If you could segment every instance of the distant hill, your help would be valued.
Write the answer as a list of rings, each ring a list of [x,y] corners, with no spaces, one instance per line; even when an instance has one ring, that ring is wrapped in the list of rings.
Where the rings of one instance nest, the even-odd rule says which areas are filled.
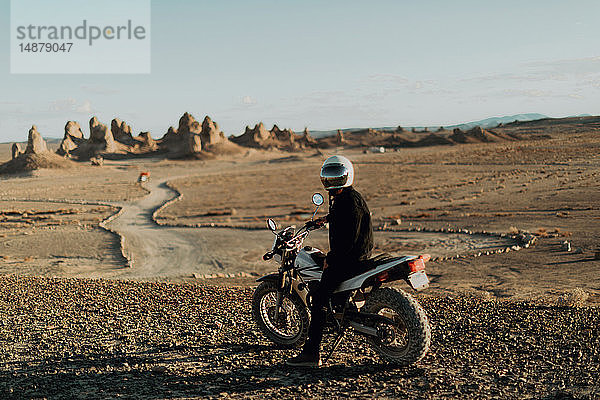
[[[444,125],[444,128],[448,130],[453,130],[454,128],[458,128],[462,130],[468,130],[476,126],[486,129],[487,128],[494,128],[500,123],[504,124],[516,121],[529,121],[549,118],[548,116],[537,113],[526,113],[524,114],[520,114],[498,117],[492,117],[481,120],[452,125]],[[333,136],[337,134],[337,130],[315,131],[311,130],[310,133],[313,137],[318,138],[322,137]],[[439,128],[439,126],[402,126],[408,130],[414,129],[419,130],[424,130],[426,127],[429,131],[433,131]],[[377,127],[371,129],[384,132],[391,132],[396,130],[396,127]],[[366,128],[349,128],[345,129],[341,129],[343,133],[350,133],[363,130]]]
[[[509,123],[516,121],[530,121],[542,119],[549,118],[548,116],[542,114],[534,113],[528,113],[524,114],[518,114],[509,116],[497,117],[492,117],[477,121],[454,125],[449,126],[445,126],[446,129],[451,129],[458,128],[462,130],[467,130],[477,126],[484,128],[492,128],[496,127],[500,123],[504,124]]]

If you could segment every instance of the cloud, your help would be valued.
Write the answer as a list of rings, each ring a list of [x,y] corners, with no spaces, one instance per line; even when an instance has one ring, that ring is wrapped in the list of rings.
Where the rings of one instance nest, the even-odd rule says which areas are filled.
[[[535,89],[516,89],[510,88],[512,89],[504,89],[502,92],[503,95],[507,97],[528,97],[532,98],[547,97],[552,97],[555,95],[551,91]]]
[[[254,105],[257,104],[257,100],[250,96],[246,95],[247,96],[243,96],[241,100],[242,104],[250,106],[250,105]]]
[[[382,82],[400,84],[406,84],[410,82],[408,79],[400,75],[393,74],[389,74],[379,73],[381,74],[377,74],[369,75],[367,79],[370,81],[375,82]]]
[[[567,76],[564,74],[554,72],[554,73],[547,71],[538,71],[536,72],[531,72],[527,73],[523,72],[498,73],[461,79],[459,82],[465,83],[510,82],[520,83],[525,82],[538,82],[550,80],[557,81],[562,81],[567,80]]]
[[[600,69],[600,56],[594,56],[596,57],[591,57],[572,59],[567,59],[548,61],[542,61],[526,63],[524,66],[538,69],[542,71],[552,71],[566,74],[585,75],[597,73]]]
[[[104,86],[96,85],[81,85],[81,90],[88,93],[102,95],[111,95],[120,93],[120,90]]]
[[[88,114],[94,112],[90,101],[87,99],[80,103],[72,98],[67,98],[65,99],[58,99],[50,102],[48,109],[50,112],[57,113],[73,112],[77,113]]]
[[[579,82],[578,83],[577,85],[581,87],[587,88],[591,88],[600,89],[600,74],[597,76],[591,76]]]
[[[49,105],[49,111],[56,112],[72,111],[76,103],[76,101],[72,98],[69,98],[65,99],[60,99],[52,101]]]
[[[517,66],[517,71],[512,71],[500,73],[493,73],[485,75],[466,78],[459,80],[459,82],[486,83],[500,83],[513,82],[517,83],[530,82],[561,81],[578,80],[600,72],[600,57],[587,57],[589,58],[568,59],[548,61],[540,61],[524,63]]]
[[[91,114],[93,111],[90,101],[86,99],[83,103],[75,108],[76,113]]]

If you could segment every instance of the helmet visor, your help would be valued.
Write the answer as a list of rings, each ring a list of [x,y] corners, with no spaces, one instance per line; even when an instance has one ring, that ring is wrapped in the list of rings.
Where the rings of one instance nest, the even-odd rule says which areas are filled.
[[[322,168],[320,176],[325,189],[340,187],[343,187],[346,183],[348,179],[348,171],[346,167],[338,164],[339,165],[327,165]]]

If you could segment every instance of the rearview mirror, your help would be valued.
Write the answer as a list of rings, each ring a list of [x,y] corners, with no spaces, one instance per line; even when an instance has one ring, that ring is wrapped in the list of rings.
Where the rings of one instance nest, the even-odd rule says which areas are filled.
[[[313,204],[317,206],[321,206],[324,202],[324,197],[319,193],[315,193],[314,195],[313,193],[312,200]]]
[[[274,220],[269,218],[267,221],[267,225],[269,229],[273,232],[275,232],[277,229],[277,225]]]

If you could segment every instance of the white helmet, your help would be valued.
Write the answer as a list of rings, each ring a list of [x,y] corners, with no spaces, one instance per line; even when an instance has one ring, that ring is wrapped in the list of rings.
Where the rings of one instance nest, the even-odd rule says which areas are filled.
[[[354,180],[354,169],[352,163],[345,157],[336,155],[328,158],[323,164],[321,169],[320,176],[323,185],[326,190],[338,189],[351,186]]]

